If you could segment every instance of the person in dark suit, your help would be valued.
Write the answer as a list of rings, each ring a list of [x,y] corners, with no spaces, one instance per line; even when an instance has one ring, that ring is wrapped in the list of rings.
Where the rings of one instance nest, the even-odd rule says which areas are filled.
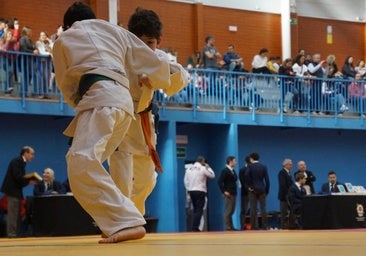
[[[20,212],[21,206],[21,202],[23,198],[23,188],[29,184],[33,184],[36,182],[33,180],[29,180],[24,177],[25,171],[26,163],[32,161],[34,157],[35,153],[34,149],[28,146],[24,146],[21,150],[20,155],[10,161],[5,178],[2,185],[1,190],[7,197],[8,208],[7,227],[7,236],[12,238],[20,236],[20,229],[21,217]]]
[[[311,171],[307,170],[307,167],[305,161],[299,161],[297,164],[298,170],[294,175],[295,178],[296,174],[301,172],[304,173],[306,180],[304,187],[307,192],[307,194],[314,194],[315,192],[313,182],[317,181],[316,180],[316,178]]]
[[[295,176],[295,183],[291,185],[288,192],[288,196],[290,207],[290,212],[289,217],[290,227],[302,228],[301,218],[302,204],[302,200],[306,195],[306,191],[304,187],[306,183],[306,178],[304,173],[302,172],[298,172]]]
[[[285,159],[282,163],[283,168],[279,171],[278,175],[279,189],[278,194],[278,198],[280,201],[281,226],[282,229],[287,229],[289,228],[289,224],[287,219],[285,218],[288,214],[289,207],[288,198],[288,191],[290,187],[293,183],[293,180],[291,175],[290,172],[291,171],[293,166],[292,161],[291,159]]]
[[[54,179],[54,171],[50,168],[46,168],[43,172],[43,180],[35,184],[33,191],[33,195],[36,196],[46,195],[57,194],[65,194],[66,192],[65,188],[62,186],[60,182]]]
[[[258,200],[260,205],[262,218],[262,227],[265,231],[267,228],[267,219],[266,202],[266,198],[269,192],[270,184],[267,168],[265,165],[259,162],[259,157],[260,157],[258,153],[250,153],[250,159],[251,163],[248,166],[248,186],[250,206],[250,214],[251,230],[258,230],[258,219],[257,208]]]
[[[340,192],[338,186],[338,185],[342,185],[345,189],[347,191],[344,185],[341,183],[337,181],[337,177],[335,172],[334,171],[330,171],[328,174],[328,182],[323,184],[321,188],[320,194],[325,194],[338,193]]]
[[[241,230],[245,230],[245,224],[246,215],[248,208],[249,201],[248,190],[248,181],[247,172],[248,166],[250,163],[250,157],[246,155],[245,162],[245,166],[240,169],[239,174],[239,178],[241,186],[241,207],[240,218]]]
[[[236,186],[237,176],[234,169],[236,165],[236,160],[234,156],[228,156],[226,160],[226,166],[221,172],[221,174],[218,180],[218,184],[224,198],[224,222],[225,230],[231,231],[236,230],[233,225],[232,216],[235,210],[235,206],[237,193],[237,184]]]

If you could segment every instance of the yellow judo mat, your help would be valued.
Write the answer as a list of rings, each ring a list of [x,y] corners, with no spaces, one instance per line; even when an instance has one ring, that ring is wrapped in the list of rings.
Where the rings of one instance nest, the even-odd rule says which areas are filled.
[[[98,244],[99,236],[52,237],[37,237],[10,239],[0,238],[0,256],[62,256],[66,255],[75,256],[139,256],[143,255],[164,256],[232,256],[239,255],[262,256],[266,255],[277,256],[366,256],[366,229],[360,229],[356,230],[312,231],[248,231],[226,232],[188,233],[169,233],[147,234],[143,240],[130,241],[116,244]]]

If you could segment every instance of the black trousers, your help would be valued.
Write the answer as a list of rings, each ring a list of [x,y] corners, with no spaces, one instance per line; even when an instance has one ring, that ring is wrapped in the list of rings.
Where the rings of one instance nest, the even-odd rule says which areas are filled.
[[[203,209],[205,204],[205,201],[206,193],[202,191],[189,191],[190,196],[192,201],[193,209],[192,227],[192,231],[199,231],[199,227],[201,219],[203,213]]]

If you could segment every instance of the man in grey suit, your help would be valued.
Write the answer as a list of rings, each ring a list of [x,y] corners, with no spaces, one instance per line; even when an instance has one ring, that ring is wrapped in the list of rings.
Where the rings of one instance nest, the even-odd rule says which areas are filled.
[[[293,164],[291,159],[284,159],[282,163],[283,168],[279,171],[278,175],[279,189],[278,194],[278,198],[280,201],[281,226],[282,229],[287,229],[289,228],[289,224],[287,219],[285,218],[288,214],[289,207],[288,196],[288,192],[290,187],[293,183],[293,181],[292,177],[290,173],[293,167]]]

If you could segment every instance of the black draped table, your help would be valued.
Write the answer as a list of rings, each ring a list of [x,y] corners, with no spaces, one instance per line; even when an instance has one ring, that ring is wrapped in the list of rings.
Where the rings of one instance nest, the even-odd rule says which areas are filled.
[[[330,229],[353,228],[366,228],[366,216],[365,212],[366,208],[366,194],[357,194],[347,193],[345,194],[319,195],[314,195],[308,196],[303,199],[302,219],[303,229]]]
[[[57,236],[80,235],[100,234],[100,230],[96,226],[94,221],[79,204],[72,195],[52,195],[48,196],[44,196],[26,197],[30,205],[29,207],[31,211],[31,222],[33,230],[33,234],[36,236]]]

